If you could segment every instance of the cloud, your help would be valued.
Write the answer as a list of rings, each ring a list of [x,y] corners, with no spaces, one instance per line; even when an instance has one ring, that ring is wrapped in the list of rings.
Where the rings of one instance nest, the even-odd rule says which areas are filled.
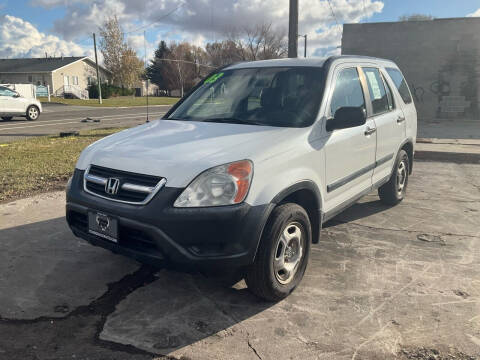
[[[59,37],[42,33],[30,23],[20,18],[8,15],[0,16],[0,58],[29,57],[44,57],[46,51],[51,56],[55,55],[74,56],[91,55],[89,51],[73,42],[61,40]]]
[[[480,7],[479,9],[472,13],[467,15],[467,17],[480,17]]]
[[[126,33],[140,28],[140,34],[144,29],[140,27],[155,23],[147,30],[168,34],[167,41],[183,39],[200,45],[213,38],[220,39],[233,30],[270,22],[274,28],[287,34],[288,20],[289,0],[237,0],[233,1],[219,0],[83,0],[31,0],[34,5],[50,8],[58,6],[65,8],[65,16],[53,23],[53,31],[66,40],[74,40],[85,36],[94,31],[110,16],[117,15]],[[340,45],[342,29],[340,24],[358,22],[382,11],[384,5],[382,1],[372,0],[330,0],[335,18],[327,0],[301,0],[299,12],[299,34],[308,34],[310,54],[318,53],[317,48],[322,47],[328,48]],[[129,36],[137,46],[136,50],[142,50],[139,40]],[[164,16],[179,6],[182,6],[168,17]]]

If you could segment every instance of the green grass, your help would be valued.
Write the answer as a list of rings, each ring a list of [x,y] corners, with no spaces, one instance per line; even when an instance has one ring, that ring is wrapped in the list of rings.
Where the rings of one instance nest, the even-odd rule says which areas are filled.
[[[80,136],[74,137],[36,137],[5,144],[0,144],[0,202],[28,196],[37,193],[56,190],[64,188],[66,182],[73,172],[77,160],[80,153],[86,146],[103,137],[119,131],[124,128],[112,128],[110,129],[99,129],[80,132]]]
[[[142,106],[146,106],[146,97],[138,97],[127,96],[123,97],[113,97],[108,99],[104,99],[102,104],[99,104],[98,99],[80,100],[82,99],[66,99],[54,97],[51,97],[51,103],[58,103],[71,105],[84,106],[112,107],[123,107]],[[180,99],[175,97],[149,97],[149,105],[173,105]],[[44,97],[39,97],[39,100],[43,103],[48,103],[48,98]]]

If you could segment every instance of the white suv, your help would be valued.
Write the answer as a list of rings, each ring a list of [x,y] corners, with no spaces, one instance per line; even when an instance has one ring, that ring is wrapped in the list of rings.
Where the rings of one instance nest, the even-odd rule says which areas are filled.
[[[321,224],[377,187],[381,201],[393,205],[403,200],[413,161],[417,116],[409,89],[398,67],[391,61],[373,58],[341,56],[320,60],[283,59],[234,64],[211,74],[180,101],[160,120],[129,129],[96,142],[82,152],[67,190],[67,220],[74,233],[94,244],[151,264],[173,263],[215,269],[221,274],[235,268],[242,270],[249,288],[257,295],[268,300],[279,300],[286,296],[300,283],[307,265],[311,244],[319,241]]]
[[[11,119],[16,116],[25,117],[29,120],[33,121],[38,119],[42,111],[42,107],[40,102],[36,99],[32,98],[24,98],[17,92],[4,86],[0,86],[0,118],[6,121],[12,120]]]

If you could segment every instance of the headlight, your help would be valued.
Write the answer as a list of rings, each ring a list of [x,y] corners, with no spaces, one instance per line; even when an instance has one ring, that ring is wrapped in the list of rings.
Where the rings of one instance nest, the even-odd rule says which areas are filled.
[[[249,190],[253,173],[253,165],[251,161],[247,160],[243,160],[212,168],[200,174],[182,193],[177,199],[174,204],[175,207],[199,207],[218,206],[235,204],[243,202]]]

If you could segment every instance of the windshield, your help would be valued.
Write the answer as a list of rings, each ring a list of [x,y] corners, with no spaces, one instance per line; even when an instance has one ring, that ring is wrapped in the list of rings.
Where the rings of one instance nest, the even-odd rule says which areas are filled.
[[[167,119],[234,123],[286,127],[303,127],[311,125],[316,118],[322,96],[322,88],[321,84],[322,68],[318,67],[281,67],[269,68],[264,67],[221,71],[207,78]]]

